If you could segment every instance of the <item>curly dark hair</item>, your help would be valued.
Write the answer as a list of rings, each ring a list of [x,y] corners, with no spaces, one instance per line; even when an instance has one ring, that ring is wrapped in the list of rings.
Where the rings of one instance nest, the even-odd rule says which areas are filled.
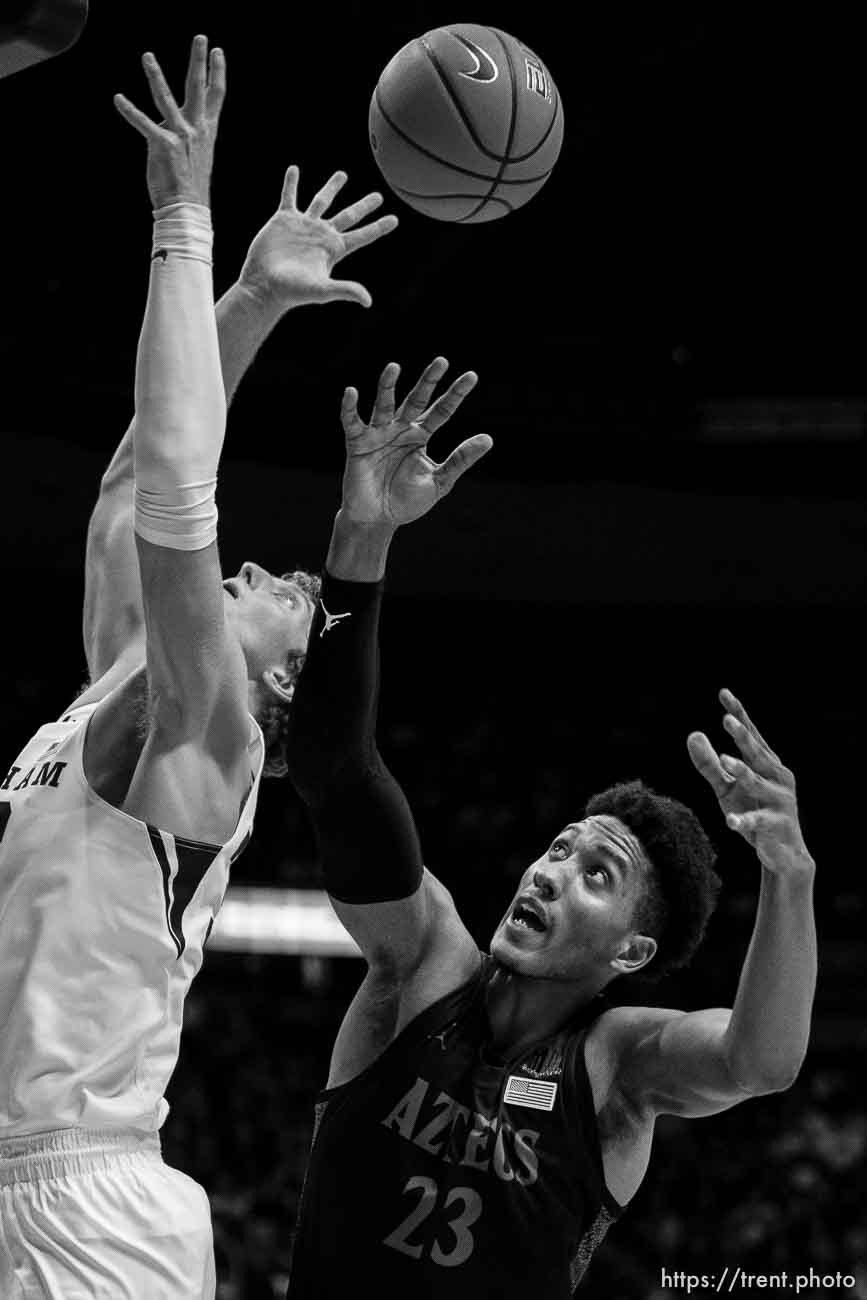
[[[292,704],[272,696],[261,711],[258,721],[263,733],[266,750],[262,778],[280,778],[286,775],[288,768],[286,756],[289,711]],[[318,600],[321,586],[321,576],[301,569],[282,575],[283,580],[294,582],[315,604]],[[293,685],[297,682],[306,657],[304,652],[289,652],[286,665]]]
[[[583,816],[612,815],[622,822],[640,842],[651,868],[646,886],[636,906],[634,923],[639,930],[657,940],[657,950],[650,964],[639,972],[645,980],[658,980],[671,971],[687,964],[700,944],[722,885],[714,869],[717,853],[695,814],[679,801],[656,793],[638,779],[613,785],[589,798]]]

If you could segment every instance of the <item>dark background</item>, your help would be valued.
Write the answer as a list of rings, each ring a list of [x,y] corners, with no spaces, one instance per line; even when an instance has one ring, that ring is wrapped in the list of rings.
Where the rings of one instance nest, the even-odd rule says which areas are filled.
[[[794,1089],[700,1123],[665,1122],[644,1188],[592,1268],[588,1295],[662,1298],[659,1269],[848,1270],[865,1267],[865,1049],[861,592],[864,569],[863,54],[856,23],[817,12],[748,14],[735,8],[516,6],[464,13],[422,2],[307,6],[129,1],[95,5],[74,50],[1,82],[3,311],[0,321],[5,488],[1,528],[3,741],[11,759],[38,723],[70,702],[86,672],[79,634],[84,533],[100,475],[130,417],[135,345],[147,287],[150,230],[143,143],[113,112],[115,90],[148,107],[139,54],[152,47],[178,87],[192,34],[201,29],[227,50],[230,80],[213,181],[217,292],[231,284],[251,238],[276,205],[286,164],[300,162],[303,201],[339,166],[350,172],[347,201],[383,184],[367,145],[367,106],[379,70],[406,40],[454,19],[490,22],[522,38],[544,57],[564,99],[566,141],[553,177],[525,209],[494,223],[463,228],[422,218],[391,197],[399,231],[338,269],[371,288],[372,311],[343,304],[292,314],[265,345],[232,407],[221,479],[221,549],[227,574],[249,557],[276,569],[322,563],[341,470],[340,392],[350,382],[369,395],[384,361],[400,360],[408,377],[440,351],[482,381],[434,452],[479,429],[495,436],[495,450],[441,508],[395,543],[384,632],[383,745],[416,810],[428,858],[484,944],[518,873],[593,789],[634,774],[694,805],[719,843],[726,893],[694,968],[652,995],[671,1006],[730,1004],[753,915],[758,867],[721,820],[685,754],[684,737],[695,726],[721,740],[717,688],[735,689],[798,778],[805,833],[816,861],[822,963],[810,1059]],[[167,1155],[203,1182],[213,1200],[223,1300],[274,1295],[285,1258],[316,1090],[340,1013],[361,973],[357,963],[212,955],[194,988],[164,1136]],[[263,788],[258,836],[235,870],[235,883],[318,885],[309,832],[291,790],[272,782]]]

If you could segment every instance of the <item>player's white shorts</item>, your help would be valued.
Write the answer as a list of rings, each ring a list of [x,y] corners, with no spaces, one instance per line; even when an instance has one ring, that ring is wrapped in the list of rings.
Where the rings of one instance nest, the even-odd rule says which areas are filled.
[[[214,1300],[215,1274],[210,1208],[205,1191],[191,1178],[163,1163],[158,1136],[132,1131],[68,1129],[22,1138],[0,1140],[0,1297],[4,1300]]]

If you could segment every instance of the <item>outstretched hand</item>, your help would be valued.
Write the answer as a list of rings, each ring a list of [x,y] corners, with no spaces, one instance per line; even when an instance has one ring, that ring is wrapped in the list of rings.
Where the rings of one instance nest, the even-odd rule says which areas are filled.
[[[726,711],[722,724],[739,749],[741,758],[717,753],[707,736],[701,732],[692,732],[687,739],[688,751],[695,766],[714,790],[729,827],[741,835],[756,851],[762,864],[771,871],[790,874],[812,871],[814,865],[803,839],[798,816],[794,776],[763,738],[740,702],[728,690],[721,690],[718,698]]]
[[[359,227],[383,202],[382,194],[372,192],[329,218],[324,215],[348,179],[345,172],[335,172],[303,211],[297,207],[299,168],[293,164],[286,172],[279,208],[253,240],[241,272],[240,283],[254,293],[286,307],[344,300],[370,307],[371,295],[359,282],[331,279],[333,268],[347,256],[395,229],[399,219],[391,214]]]
[[[193,41],[187,70],[183,105],[179,108],[153,53],[144,53],[142,61],[154,104],[163,119],[157,124],[121,94],[114,95],[115,109],[148,141],[147,182],[153,207],[158,208],[174,202],[184,201],[208,205],[213,158],[219,120],[226,89],[226,66],[223,51],[216,47],[208,57],[208,42],[206,36],[196,36]]]
[[[443,377],[449,363],[440,356],[427,366],[420,379],[399,407],[395,410],[395,390],[401,367],[393,363],[386,366],[380,378],[374,409],[369,423],[365,425],[358,412],[358,391],[350,387],[345,390],[341,414],[346,440],[347,460],[344,474],[342,512],[355,523],[400,526],[421,517],[452,489],[456,481],[492,447],[493,439],[481,433],[463,441],[441,464],[433,461],[426,452],[429,438],[452,417],[478,380],[474,372],[463,373],[438,399],[431,401],[435,387]]]

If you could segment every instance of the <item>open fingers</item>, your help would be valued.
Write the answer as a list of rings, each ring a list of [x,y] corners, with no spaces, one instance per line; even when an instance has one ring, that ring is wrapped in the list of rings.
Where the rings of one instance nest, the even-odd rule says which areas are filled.
[[[478,434],[464,441],[450,454],[446,460],[435,472],[442,494],[449,492],[459,478],[489,451],[493,445],[493,440],[488,434]]]
[[[687,738],[687,748],[694,766],[709,784],[717,798],[721,798],[731,789],[736,777],[726,772],[714,747],[704,732],[692,732]]]
[[[118,93],[113,96],[113,104],[121,116],[147,139],[157,140],[166,138],[165,131],[123,95]]]
[[[746,724],[728,711],[723,718],[723,727],[734,740],[742,756],[755,771],[768,778],[779,778],[781,765],[780,761]]]
[[[189,128],[176,102],[163,73],[154,55],[149,52],[143,55],[142,63],[150,88],[153,101],[157,109],[168,126],[180,135],[186,134]]]
[[[726,814],[726,825],[732,830],[740,834],[753,847],[759,834],[785,835],[791,824],[785,814],[773,809],[763,807],[736,813],[732,812]]]
[[[384,200],[382,194],[378,192],[372,192],[343,209],[330,220],[332,227],[339,232],[348,230],[381,206]]]
[[[360,282],[344,280],[331,280],[328,287],[320,301],[345,301],[354,302],[368,309],[372,304],[372,299],[370,293]]]
[[[184,107],[185,114],[194,120],[198,120],[204,109],[206,91],[208,59],[207,50],[207,37],[199,35],[193,38],[186,76]]]
[[[345,256],[364,246],[368,245],[394,230],[398,224],[397,216],[389,214],[361,228],[347,232],[344,236]]]
[[[724,772],[732,779],[739,792],[767,804],[775,803],[780,796],[773,785],[765,778],[761,776],[747,763],[728,754],[720,754],[719,760]]]
[[[434,390],[446,371],[449,363],[446,358],[439,356],[426,366],[421,376],[403,402],[398,413],[400,419],[408,423],[416,421],[427,408]]]
[[[344,430],[348,436],[356,436],[363,431],[364,427],[357,410],[359,397],[358,390],[353,387],[347,387],[344,392],[341,407],[341,420]]]
[[[431,436],[448,421],[479,381],[476,372],[469,371],[459,376],[441,396],[420,416],[418,421]]]
[[[210,55],[207,88],[205,103],[205,111],[208,117],[215,119],[219,117],[226,92],[226,61],[224,51],[218,47],[212,50]]]
[[[334,173],[314,197],[306,211],[306,215],[312,218],[321,218],[330,206],[339,191],[346,183],[348,178],[346,172],[339,171]]]
[[[724,688],[718,693],[721,704],[750,731],[759,743],[764,746],[772,757],[778,758],[749,716],[744,706],[730,690]]]
[[[293,164],[288,167],[285,174],[279,207],[283,211],[297,212],[297,196],[299,176],[299,167]]]
[[[377,390],[377,395],[370,423],[377,426],[390,424],[394,420],[395,404],[395,390],[401,367],[396,363],[388,363],[381,374]]]

